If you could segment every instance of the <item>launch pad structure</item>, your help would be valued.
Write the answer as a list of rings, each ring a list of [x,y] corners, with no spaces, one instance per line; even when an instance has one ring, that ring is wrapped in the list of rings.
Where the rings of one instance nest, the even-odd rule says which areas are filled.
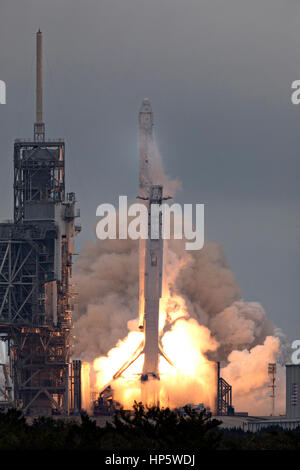
[[[4,342],[6,351],[5,362],[0,364],[0,408],[17,407],[26,415],[40,415],[80,413],[82,408],[82,361],[71,361],[71,349],[70,345],[73,302],[71,286],[72,258],[74,251],[74,239],[81,227],[74,222],[80,213],[76,208],[75,194],[65,192],[65,142],[61,139],[46,139],[43,118],[43,100],[42,33],[38,31],[36,41],[37,53],[36,76],[36,119],[32,139],[17,139],[14,144],[14,219],[0,224],[0,343]],[[161,298],[163,254],[162,225],[161,214],[157,215],[155,224],[150,217],[151,205],[160,205],[163,199],[163,187],[151,177],[151,149],[153,145],[153,115],[149,99],[144,99],[139,115],[140,145],[140,165],[139,198],[143,200],[148,212],[148,240],[140,240],[139,305],[139,327],[144,333],[144,339],[137,351],[114,375],[115,380],[142,354],[146,355],[140,382],[159,382],[158,362],[160,354],[173,366],[164,352],[159,337],[159,303]],[[231,386],[221,378],[218,368],[217,408],[218,414],[227,414],[231,407]],[[112,387],[107,387],[100,396],[99,409],[107,402],[112,405]],[[152,238],[152,229],[155,225],[157,234]]]
[[[74,249],[74,237],[81,228],[74,223],[79,214],[75,207],[75,193],[65,193],[65,144],[62,139],[50,140],[45,138],[45,126],[43,122],[42,95],[42,34],[39,30],[37,34],[37,58],[36,119],[33,139],[14,141],[14,220],[0,224],[0,340],[5,341],[8,355],[8,362],[5,366],[6,371],[4,393],[0,394],[0,406],[15,406],[21,409],[25,414],[48,415],[54,412],[66,414],[69,410],[70,376],[70,338],[72,323],[72,298],[70,281],[72,268],[72,256]]]

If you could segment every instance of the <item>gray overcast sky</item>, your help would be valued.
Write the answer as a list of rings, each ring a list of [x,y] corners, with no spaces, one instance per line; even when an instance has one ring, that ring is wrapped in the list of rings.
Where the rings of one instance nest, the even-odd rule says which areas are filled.
[[[300,78],[300,6],[297,0],[0,0],[0,78],[7,82],[7,105],[0,105],[0,191],[0,219],[12,217],[13,151],[13,138],[31,136],[34,118],[35,34],[39,27],[44,33],[45,77],[45,121],[48,138],[65,137],[67,146],[67,189],[76,192],[81,210],[83,230],[78,240],[78,247],[93,236],[96,206],[102,202],[117,202],[118,194],[126,194],[133,199],[137,193],[138,169],[137,138],[137,113],[142,99],[146,96],[150,98],[154,110],[157,140],[168,173],[182,180],[183,190],[176,199],[181,202],[206,203],[206,239],[217,240],[224,245],[230,265],[243,289],[244,299],[261,301],[272,320],[288,334],[291,340],[300,338],[299,306],[300,302],[300,235],[299,231],[300,201],[299,183],[300,165],[300,108],[291,104],[291,82]]]

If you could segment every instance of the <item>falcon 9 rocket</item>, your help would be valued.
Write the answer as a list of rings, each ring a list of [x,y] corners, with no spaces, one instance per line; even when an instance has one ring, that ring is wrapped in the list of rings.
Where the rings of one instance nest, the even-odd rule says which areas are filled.
[[[159,379],[159,357],[160,353],[171,365],[171,362],[164,353],[159,341],[159,314],[160,300],[162,293],[163,242],[162,233],[162,216],[161,211],[152,211],[152,206],[160,207],[163,200],[169,198],[163,198],[163,187],[157,183],[153,166],[154,141],[153,130],[153,115],[150,101],[146,98],[142,103],[139,114],[139,199],[146,205],[148,216],[148,237],[144,239],[140,238],[139,243],[139,327],[144,333],[144,340],[132,356],[119,370],[114,376],[114,379],[118,378],[140,355],[144,353],[144,363],[140,381],[145,382],[150,378]]]
[[[151,217],[151,208],[153,203],[161,206],[163,186],[155,185],[153,179],[153,163],[151,157],[153,150],[153,115],[150,103],[148,99],[144,99],[139,114],[139,150],[140,154],[139,171],[139,197],[143,199],[148,211],[148,236],[146,240],[140,238],[139,243],[139,326],[144,332],[144,362],[141,380],[146,381],[150,377],[159,378],[158,364],[159,358],[159,304],[162,291],[162,273],[163,251],[162,228],[162,221],[160,212]]]

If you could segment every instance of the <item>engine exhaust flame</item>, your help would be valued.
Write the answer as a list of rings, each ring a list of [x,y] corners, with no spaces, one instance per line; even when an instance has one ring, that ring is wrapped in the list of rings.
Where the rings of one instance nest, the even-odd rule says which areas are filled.
[[[124,358],[130,358],[142,342],[144,335],[139,331],[132,331],[104,356],[95,359],[93,367],[96,372],[96,387],[100,392],[109,382],[113,386],[115,399],[127,408],[132,406],[134,400],[149,403],[159,402],[163,406],[182,406],[188,402],[202,403],[214,410],[217,386],[216,388],[216,364],[206,358],[206,352],[217,350],[218,342],[212,338],[209,330],[190,317],[186,309],[184,301],[181,297],[175,296],[172,302],[174,310],[168,312],[171,297],[169,292],[161,299],[160,331],[163,350],[174,365],[170,365],[164,357],[160,357],[159,366],[160,380],[141,383],[140,379],[142,371],[144,358],[143,354],[123,373],[121,377],[113,381],[113,375],[124,363]],[[170,328],[165,329],[167,323]]]
[[[269,409],[267,363],[276,361],[285,345],[286,339],[283,333],[275,329],[259,302],[247,302],[242,299],[241,290],[228,266],[223,248],[216,243],[207,242],[202,250],[187,253],[181,240],[169,240],[165,247],[163,295],[160,302],[160,335],[163,348],[176,367],[171,367],[161,356],[159,364],[160,379],[156,390],[150,389],[153,382],[141,385],[140,376],[143,366],[142,354],[113,384],[115,399],[128,408],[132,406],[134,400],[148,402],[150,397],[160,401],[161,405],[176,407],[190,403],[201,403],[214,409],[216,392],[216,359],[226,365],[221,374],[233,387],[234,404],[238,410],[246,410],[253,414],[267,414]],[[138,255],[137,244],[131,240],[106,240],[87,243],[77,260],[75,278],[80,296],[75,315],[75,355],[93,363],[92,371],[96,376],[96,388],[99,392],[112,380],[113,376],[132,355],[142,342],[144,336],[138,329],[138,321],[133,313],[138,311]],[[159,153],[153,141],[149,148],[155,165],[155,180],[164,186],[168,194],[174,194],[180,183],[170,180],[164,173]],[[277,411],[284,412],[284,393],[277,397]],[[280,390],[284,390],[283,383]]]

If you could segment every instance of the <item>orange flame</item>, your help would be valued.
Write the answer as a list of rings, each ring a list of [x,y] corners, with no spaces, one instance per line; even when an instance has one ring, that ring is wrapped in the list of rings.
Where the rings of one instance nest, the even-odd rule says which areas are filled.
[[[130,331],[126,338],[118,342],[116,346],[109,351],[107,355],[94,359],[93,368],[96,373],[96,387],[99,392],[110,383],[114,390],[114,398],[126,408],[130,408],[135,400],[150,403],[159,402],[161,406],[179,407],[189,403],[197,404],[202,403],[214,410],[217,385],[216,364],[207,360],[205,352],[217,350],[218,344],[212,337],[209,330],[190,317],[186,309],[184,299],[168,295],[161,299],[160,326],[161,343],[164,351],[173,363],[174,368],[162,356],[159,363],[160,381],[150,381],[146,384],[141,384],[140,377],[142,372],[144,357],[143,353],[119,378],[113,381],[113,376],[133,354],[143,340],[144,334],[138,331]]]

